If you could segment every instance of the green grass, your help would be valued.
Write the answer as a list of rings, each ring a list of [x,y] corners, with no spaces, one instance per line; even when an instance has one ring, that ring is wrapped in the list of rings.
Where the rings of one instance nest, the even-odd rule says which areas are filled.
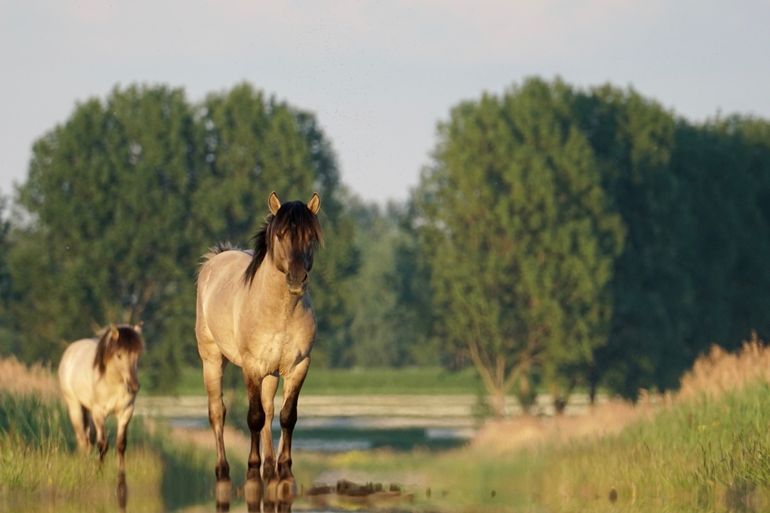
[[[478,394],[482,386],[474,369],[470,368],[457,372],[450,372],[438,367],[394,369],[388,368],[375,368],[331,369],[311,366],[303,388],[302,394],[313,395],[427,394]],[[180,378],[176,387],[171,393],[178,395],[201,395],[205,393],[203,386],[201,371],[199,367],[186,367],[181,370]],[[226,370],[225,381],[232,386],[241,387],[240,369],[231,365]]]
[[[81,454],[74,449],[74,434],[64,408],[56,398],[43,399],[35,395],[17,395],[2,391],[0,395],[0,511],[114,511],[118,478],[114,450],[110,451],[103,465],[99,464],[96,452]],[[129,509],[137,511],[162,511],[207,500],[214,494],[213,455],[199,449],[174,443],[162,428],[148,429],[138,417],[131,422],[126,457],[126,480],[129,491]],[[113,421],[108,429],[114,438],[115,429]]]
[[[715,511],[752,510],[758,504],[770,508],[770,383],[759,383],[737,392],[731,392],[718,399],[703,397],[667,408],[651,421],[638,422],[617,435],[592,443],[584,442],[547,450],[540,455],[546,462],[547,471],[539,477],[539,488],[549,504],[563,511],[579,511],[584,506],[590,506],[593,511],[611,510],[614,506],[608,500],[611,490],[615,490],[618,503],[663,511]]]

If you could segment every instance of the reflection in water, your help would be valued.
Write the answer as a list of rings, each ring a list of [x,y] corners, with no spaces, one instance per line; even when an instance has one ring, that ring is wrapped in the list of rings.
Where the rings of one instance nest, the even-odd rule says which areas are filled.
[[[216,482],[215,487],[215,492],[216,512],[225,512],[229,511],[232,491],[232,485],[230,479],[221,479]]]
[[[270,483],[265,487],[260,479],[247,479],[244,485],[243,492],[248,512],[281,513],[291,513],[294,496],[291,483],[286,481]],[[216,483],[215,488],[216,508],[217,512],[229,511],[232,494],[231,480],[221,480]]]
[[[126,480],[125,472],[119,472],[118,477],[116,492],[119,513],[125,513],[126,510],[128,491]]]

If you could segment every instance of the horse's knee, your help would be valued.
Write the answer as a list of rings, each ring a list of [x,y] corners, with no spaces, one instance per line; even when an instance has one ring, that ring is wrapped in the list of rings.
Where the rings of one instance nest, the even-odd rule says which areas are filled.
[[[124,454],[127,446],[126,436],[123,437],[118,439],[116,443],[116,449],[120,454]]]
[[[297,419],[297,408],[288,405],[281,409],[280,419],[280,423],[282,428],[287,429],[294,429]]]
[[[250,405],[247,417],[247,422],[250,430],[256,431],[260,431],[264,425],[265,419],[265,413],[263,409],[260,404],[254,403]]]
[[[227,410],[223,402],[219,401],[218,403],[214,402],[210,402],[208,410],[209,419],[211,427],[215,427],[224,423],[225,421]]]

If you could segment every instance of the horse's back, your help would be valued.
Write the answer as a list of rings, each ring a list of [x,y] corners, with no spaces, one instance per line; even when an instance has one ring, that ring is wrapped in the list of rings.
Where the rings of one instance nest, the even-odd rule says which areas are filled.
[[[91,408],[93,380],[93,367],[98,340],[91,338],[83,339],[71,343],[63,353],[58,369],[59,381],[62,393],[67,400],[77,400],[87,408]]]
[[[240,356],[236,356],[237,350],[234,338],[234,316],[236,312],[235,303],[242,294],[243,288],[243,274],[252,258],[247,252],[238,250],[228,250],[211,256],[202,266],[199,274],[197,288],[196,329],[199,350],[216,343],[229,359],[239,365]]]

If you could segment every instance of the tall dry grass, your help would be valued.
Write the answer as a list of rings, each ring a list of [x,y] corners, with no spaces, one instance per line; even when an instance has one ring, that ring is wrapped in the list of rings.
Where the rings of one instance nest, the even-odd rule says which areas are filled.
[[[50,398],[58,395],[58,384],[50,368],[39,364],[28,366],[17,360],[14,356],[4,358],[0,358],[0,391],[6,391],[12,394],[34,394],[46,398]]]
[[[716,345],[712,346],[709,352],[697,359],[692,368],[682,376],[680,383],[680,388],[675,397],[678,401],[687,400],[705,395],[716,399],[724,393],[744,389],[747,385],[761,382],[770,383],[770,348],[753,332],[751,338],[743,343],[741,349],[735,353],[730,353]]]
[[[716,345],[712,346],[708,353],[698,358],[691,369],[682,376],[679,389],[673,393],[653,394],[643,389],[636,403],[616,398],[594,406],[584,415],[545,417],[520,417],[498,421],[490,421],[481,428],[472,442],[473,447],[497,452],[508,453],[543,444],[558,444],[580,439],[598,438],[619,433],[628,426],[641,420],[650,419],[664,409],[705,396],[715,400],[726,393],[740,390],[751,384],[770,383],[770,348],[753,332],[751,338],[745,342],[737,352],[731,353]]]

